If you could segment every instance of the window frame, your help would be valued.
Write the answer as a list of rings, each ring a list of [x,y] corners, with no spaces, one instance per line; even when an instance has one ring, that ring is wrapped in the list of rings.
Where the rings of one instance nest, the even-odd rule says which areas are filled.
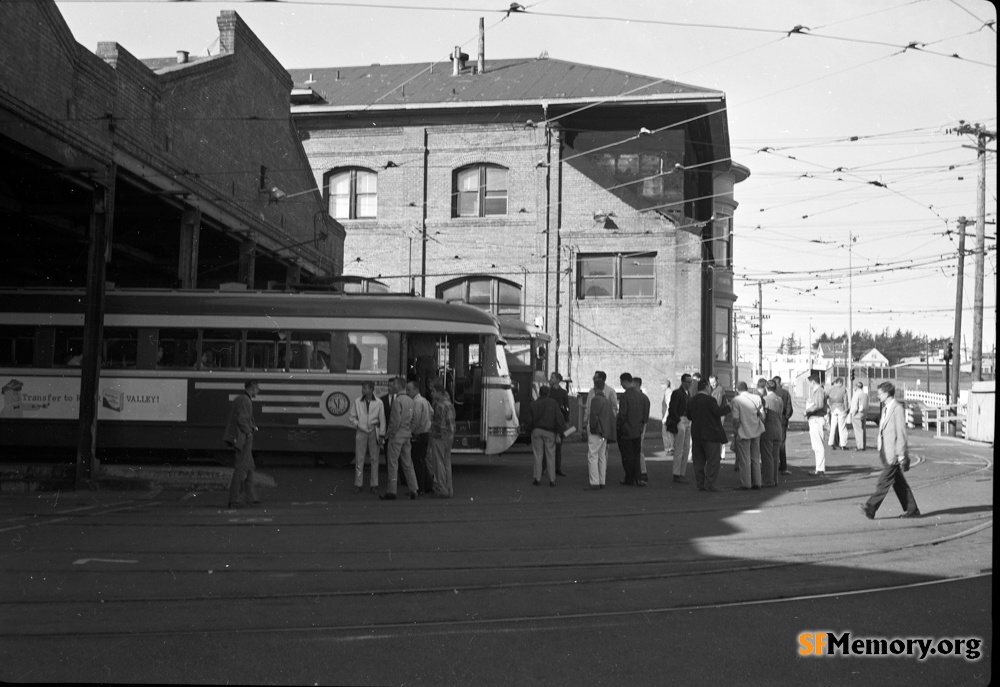
[[[524,289],[522,285],[512,281],[491,275],[472,274],[438,284],[435,288],[435,299],[451,302],[459,302],[479,308],[498,316],[503,315],[516,315],[519,319],[523,312],[524,303],[523,298]],[[489,283],[489,300],[485,304],[482,300],[472,301],[471,296],[472,283]],[[502,286],[518,292],[518,302],[516,306],[503,300],[501,296]],[[447,298],[444,292],[461,286],[461,298]]]
[[[329,216],[339,221],[344,220],[378,220],[378,173],[371,169],[359,166],[333,168],[324,175],[324,193],[326,197],[327,211]],[[343,197],[343,194],[333,194],[333,180],[347,174],[348,190],[346,196],[348,201],[347,216],[339,217],[334,210],[334,199]],[[364,173],[374,179],[375,187],[374,192],[360,191],[359,178],[359,173]],[[374,207],[373,214],[369,215],[359,215],[359,209],[364,205],[358,200],[361,198],[372,198]]]
[[[652,251],[633,253],[579,253],[576,257],[576,300],[631,301],[651,300],[656,298],[658,283],[656,268],[657,252]],[[626,274],[623,260],[647,258],[651,260],[652,273],[647,276]],[[584,272],[584,262],[610,259],[611,273],[592,276]],[[610,295],[595,295],[586,293],[586,285],[598,280],[611,281],[611,291]],[[638,283],[642,281],[651,281],[651,293],[645,294],[627,295],[625,287],[629,282]]]
[[[493,217],[504,217],[509,215],[509,206],[510,186],[509,182],[510,172],[509,168],[493,163],[473,163],[454,170],[452,177],[452,217],[458,219],[485,219]],[[490,170],[503,171],[504,175],[504,185],[502,189],[489,187]],[[474,174],[478,177],[478,185],[476,191],[462,190],[461,183],[464,176]],[[463,212],[463,194],[470,196],[475,193],[475,212]],[[502,192],[503,212],[488,212],[488,205],[495,204],[501,199],[500,192]]]
[[[715,305],[713,324],[713,357],[715,362],[728,363],[732,363],[732,308],[724,305]],[[718,328],[720,311],[725,312],[726,323],[727,327],[726,331],[720,332]],[[720,337],[725,337],[725,357],[721,359],[718,355]]]

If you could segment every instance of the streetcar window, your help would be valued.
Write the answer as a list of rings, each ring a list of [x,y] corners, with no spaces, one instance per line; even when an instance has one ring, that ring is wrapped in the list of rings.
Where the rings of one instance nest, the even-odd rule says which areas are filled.
[[[57,327],[55,331],[54,354],[54,361],[56,365],[69,366],[80,366],[82,362],[83,338],[83,327]]]
[[[35,327],[21,326],[10,326],[8,327],[0,327],[0,366],[6,367],[29,366],[34,364],[35,334]]]
[[[530,340],[526,341],[520,340],[512,340],[507,342],[506,350],[512,357],[525,366],[530,367],[531,363],[532,344]]]
[[[313,372],[330,372],[330,359],[331,343],[329,334],[324,334],[313,332],[291,332],[291,369],[298,371],[303,370]]]
[[[136,368],[138,341],[138,330],[133,328],[114,328],[106,327],[103,331],[103,345],[102,368]]]
[[[287,337],[286,333],[269,330],[251,330],[247,332],[246,355],[246,369],[285,369],[284,355],[285,347],[284,343]]]
[[[347,359],[346,371],[351,372],[376,373],[386,373],[388,369],[388,339],[385,334],[373,332],[348,332]]]
[[[497,375],[504,377],[508,377],[510,374],[507,364],[506,356],[503,344],[496,344],[496,359]]]
[[[202,351],[201,358],[197,366],[200,369],[240,369],[240,352],[241,332],[231,330],[213,330],[205,329],[202,336]]]
[[[159,334],[157,357],[157,367],[164,368],[194,368],[197,361],[197,331],[193,329],[160,329]]]

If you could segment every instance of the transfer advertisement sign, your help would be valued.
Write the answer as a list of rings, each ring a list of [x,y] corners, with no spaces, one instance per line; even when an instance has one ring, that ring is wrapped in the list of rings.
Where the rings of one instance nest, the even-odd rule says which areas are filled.
[[[147,421],[184,422],[187,418],[187,381],[182,379],[136,378],[102,378],[98,385],[98,419],[112,421]],[[0,379],[0,422],[8,418],[73,420],[79,418],[80,396],[80,379],[76,377],[18,376],[2,375]]]

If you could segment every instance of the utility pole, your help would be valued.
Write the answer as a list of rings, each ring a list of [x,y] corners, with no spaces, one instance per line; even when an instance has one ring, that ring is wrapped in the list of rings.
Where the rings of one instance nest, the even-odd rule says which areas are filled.
[[[847,385],[849,389],[852,387],[853,349],[852,351],[853,326],[852,321],[853,310],[852,295],[852,247],[854,239],[853,233],[849,230],[848,250],[849,248],[849,270],[848,274],[849,282],[848,313],[848,329],[847,352],[846,360],[847,366]]]
[[[758,320],[760,328],[758,334],[758,374],[763,377],[763,350],[764,320],[762,300],[762,282],[758,282]]]
[[[959,127],[948,131],[960,135],[972,135],[976,137],[976,146],[965,146],[976,150],[979,164],[977,191],[976,246],[974,253],[975,275],[973,342],[971,357],[973,381],[982,381],[982,349],[985,229],[985,187],[986,165],[986,143],[996,139],[996,132],[987,130],[980,124],[970,125],[960,119]],[[956,400],[958,390],[956,385]],[[956,341],[956,348],[960,342]]]
[[[952,380],[951,387],[954,393],[954,400],[957,405],[959,393],[961,351],[961,331],[964,279],[965,243],[965,231],[968,221],[965,216],[960,216],[957,221],[958,226],[959,242],[957,269],[956,304],[953,340]],[[955,428],[950,425],[952,432]]]
[[[759,376],[763,376],[763,337],[765,333],[764,328],[764,321],[770,317],[764,314],[763,310],[762,285],[766,283],[773,283],[773,280],[763,280],[757,282],[758,292],[758,300],[756,304],[757,310],[758,344],[758,372]],[[755,326],[751,323],[751,327]]]

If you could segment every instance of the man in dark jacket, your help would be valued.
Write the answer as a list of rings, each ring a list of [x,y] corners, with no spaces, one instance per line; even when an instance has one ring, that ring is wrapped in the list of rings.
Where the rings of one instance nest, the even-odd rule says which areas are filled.
[[[780,376],[776,376],[772,379],[776,384],[776,393],[782,401],[783,405],[782,424],[782,430],[783,434],[779,449],[779,473],[782,475],[790,475],[791,473],[787,466],[786,442],[789,422],[793,412],[792,401],[790,393],[782,386],[782,380]]]
[[[631,373],[625,372],[620,375],[620,381],[625,391],[620,400],[617,421],[617,437],[625,475],[621,483],[625,485],[646,486],[645,482],[641,480],[639,472],[639,452],[641,448],[641,442],[642,430],[645,424],[643,416],[644,401],[638,391],[634,388]]]
[[[690,390],[692,383],[692,375],[686,373],[681,376],[680,386],[672,393],[669,403],[667,425],[667,431],[672,433],[674,437],[673,466],[673,482],[689,483],[685,475],[691,446],[690,435],[690,422],[687,416],[687,406],[690,401]]]
[[[730,406],[724,402],[721,407],[713,396],[709,383],[703,380],[698,382],[697,392],[688,405],[686,413],[691,423],[692,458],[697,489],[701,491],[719,491],[715,484],[718,475],[721,459],[721,444],[725,442],[726,436],[721,420],[730,413]]]
[[[236,396],[233,401],[223,439],[235,450],[235,464],[229,492],[228,508],[238,508],[259,503],[254,488],[254,477],[255,467],[252,454],[253,435],[257,430],[253,413],[252,400],[257,394],[259,386],[257,380],[248,380],[244,386],[244,393]],[[245,496],[246,502],[242,500]]]
[[[559,407],[564,419],[568,425],[569,413],[569,400],[567,390],[562,387],[563,376],[558,372],[553,372],[549,378],[550,397],[554,399]],[[555,449],[555,458],[556,474],[560,476],[566,476],[562,469],[562,443],[557,441]]]
[[[557,402],[550,395],[550,387],[542,386],[539,390],[539,397],[530,404],[528,415],[528,422],[531,432],[531,439],[534,456],[534,475],[533,484],[537,486],[540,482],[543,464],[543,456],[547,463],[550,482],[550,486],[554,487],[556,474],[555,461],[555,443],[562,440],[562,433],[565,429],[565,420]]]

